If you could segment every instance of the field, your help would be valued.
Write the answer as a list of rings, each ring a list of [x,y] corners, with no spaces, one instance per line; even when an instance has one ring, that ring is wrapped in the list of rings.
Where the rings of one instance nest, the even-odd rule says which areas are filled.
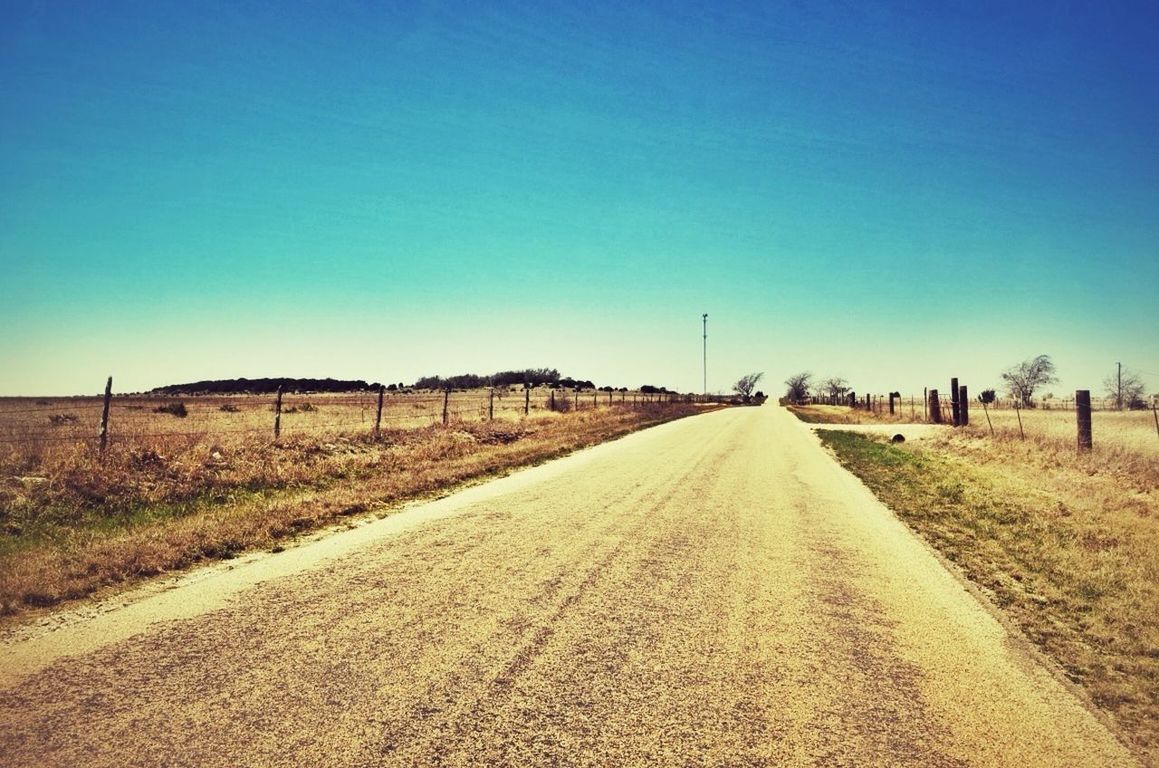
[[[824,430],[818,433],[839,459],[910,525],[987,592],[1096,704],[1121,724],[1136,748],[1151,761],[1159,761],[1159,584],[1159,441],[1150,412],[1096,411],[1093,415],[1094,448],[1089,453],[1076,451],[1075,413],[1061,410],[992,410],[993,436],[981,409],[972,412],[969,428],[944,427],[936,436],[895,446],[863,434]],[[794,409],[808,420],[844,423],[846,419],[872,423],[874,414],[845,412],[830,406]]]
[[[102,405],[99,398],[0,401],[0,614],[12,614],[84,596],[104,587],[178,568],[207,558],[227,558],[254,547],[281,547],[296,534],[356,515],[386,513],[401,501],[566,453],[646,426],[697,412],[700,406],[634,393],[590,393],[555,393],[536,389],[527,396],[521,390],[494,397],[487,391],[450,393],[443,426],[443,394],[415,393],[386,397],[379,434],[374,435],[377,395],[296,395],[283,398],[279,439],[273,437],[274,414],[272,397],[115,398],[110,411],[108,448],[102,453],[96,438]],[[183,405],[185,416],[173,415],[177,401]]]

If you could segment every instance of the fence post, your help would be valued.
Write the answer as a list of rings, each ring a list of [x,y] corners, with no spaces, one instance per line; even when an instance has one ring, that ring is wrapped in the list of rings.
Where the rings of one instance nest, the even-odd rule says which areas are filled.
[[[108,428],[108,421],[111,397],[112,377],[108,376],[104,393],[102,415],[100,424],[99,439],[99,451],[103,454],[107,446]]]
[[[1075,397],[1075,407],[1077,423],[1077,451],[1092,450],[1091,403],[1089,390],[1076,390]]]
[[[579,403],[579,388],[577,387],[574,393],[574,402],[575,410],[578,412],[580,408]]]
[[[525,383],[525,401],[524,412],[525,416],[529,414],[529,408],[530,386]]]
[[[274,437],[276,441],[280,436],[280,420],[282,409],[283,388],[280,384],[276,391],[275,411],[274,430]]]
[[[598,390],[593,390],[593,409],[596,409],[598,406]]]
[[[923,388],[923,420],[927,422],[929,421],[928,396],[928,388]]]
[[[377,407],[374,431],[375,438],[380,437],[380,427],[384,400],[385,386],[380,385],[377,402]]]
[[[488,420],[492,421],[494,417],[494,389],[493,387],[489,389],[489,403]]]
[[[442,414],[442,422],[444,426],[448,426],[449,412],[448,412],[450,388],[448,386],[444,391],[444,400]]]
[[[960,426],[968,426],[969,422],[968,407],[968,390],[967,385],[961,385],[959,391],[959,406]]]
[[[1025,439],[1025,436],[1020,414],[1021,409],[1021,405],[1017,397],[1014,401],[1014,405],[1019,426],[1020,432],[1020,439]]]
[[[950,385],[951,407],[952,422],[955,427],[960,426],[960,412],[959,389],[958,378],[952,377]]]
[[[935,388],[928,390],[928,402],[929,422],[936,424],[941,424],[942,422],[940,405],[938,392]]]

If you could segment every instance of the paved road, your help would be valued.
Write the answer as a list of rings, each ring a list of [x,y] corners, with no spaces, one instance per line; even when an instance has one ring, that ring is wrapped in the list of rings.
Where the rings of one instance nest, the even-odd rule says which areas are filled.
[[[1106,766],[1135,764],[1109,732],[897,520],[827,456],[807,429],[777,408],[722,411],[669,424],[295,550],[192,579],[187,584],[0,650],[0,763],[7,765],[329,765],[915,765]]]

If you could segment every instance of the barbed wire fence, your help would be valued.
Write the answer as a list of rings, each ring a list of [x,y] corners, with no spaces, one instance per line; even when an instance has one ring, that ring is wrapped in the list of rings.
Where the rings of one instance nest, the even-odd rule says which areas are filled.
[[[17,446],[34,444],[93,443],[102,451],[111,443],[120,444],[167,438],[205,439],[217,436],[268,436],[276,441],[287,435],[340,435],[380,437],[384,430],[450,426],[462,423],[520,419],[539,414],[612,408],[641,408],[697,400],[701,397],[668,392],[615,389],[588,390],[541,387],[495,387],[478,390],[390,390],[383,388],[353,392],[281,392],[254,394],[113,394],[111,377],[102,396],[0,399],[0,445]]]

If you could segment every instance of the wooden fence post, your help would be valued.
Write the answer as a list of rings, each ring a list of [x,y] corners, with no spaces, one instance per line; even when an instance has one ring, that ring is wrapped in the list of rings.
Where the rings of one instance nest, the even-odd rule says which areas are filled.
[[[529,414],[529,408],[530,386],[525,384],[525,403],[524,412],[525,416]]]
[[[282,407],[283,388],[280,384],[276,391],[275,411],[274,430],[274,439],[277,440],[280,436],[280,422]]]
[[[959,406],[960,426],[968,426],[969,422],[968,407],[968,390],[967,385],[961,385],[959,391]]]
[[[574,393],[574,409],[578,412],[580,408],[579,403],[579,388],[577,387]]]
[[[108,427],[108,421],[111,397],[112,377],[108,376],[104,393],[102,415],[100,424],[99,439],[99,450],[102,455],[107,447]]]
[[[374,437],[377,438],[380,436],[380,427],[384,400],[385,386],[380,385],[377,401],[377,407],[374,431]]]
[[[1021,409],[1021,405],[1019,401],[1015,398],[1014,403],[1020,431],[1020,439],[1025,439],[1025,436],[1020,414]]]
[[[489,389],[489,403],[488,420],[491,421],[494,419],[494,389],[493,387]]]
[[[556,408],[555,397],[555,391],[553,388],[550,392],[550,409],[554,412]]]
[[[923,420],[927,422],[929,421],[928,396],[928,388],[923,388]]]
[[[938,424],[942,424],[941,412],[938,392],[935,388],[928,390],[928,405],[929,419],[931,423]]]
[[[444,391],[444,400],[442,414],[442,422],[444,426],[447,426],[449,422],[449,399],[450,389],[448,386]]]
[[[958,378],[951,378],[950,389],[952,422],[955,427],[960,426],[960,412],[959,389]]]
[[[1089,390],[1076,390],[1075,397],[1075,407],[1077,423],[1077,448],[1079,452],[1092,449],[1091,403]]]

